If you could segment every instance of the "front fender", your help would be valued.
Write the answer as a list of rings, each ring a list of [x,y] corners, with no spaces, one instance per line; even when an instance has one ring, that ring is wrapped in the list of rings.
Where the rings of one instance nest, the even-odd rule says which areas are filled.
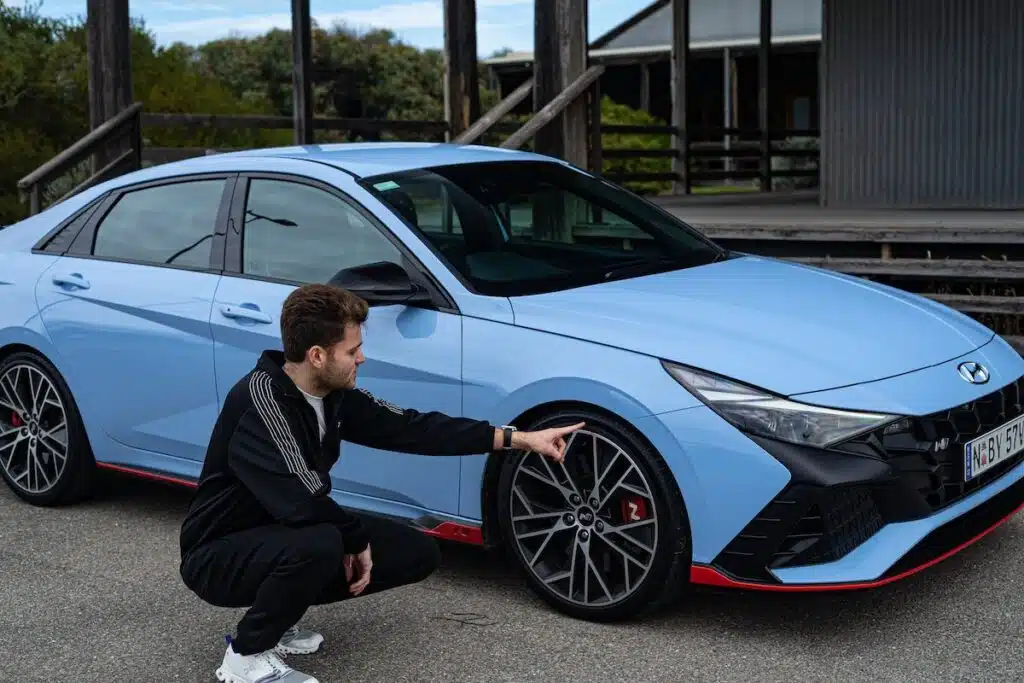
[[[620,417],[643,433],[645,417],[702,405],[665,371],[658,359],[609,346],[490,321],[466,318],[464,322],[463,366],[464,414],[469,417],[487,420],[494,424],[507,424],[535,407],[551,403],[576,402],[595,406]],[[481,492],[483,488],[487,458],[483,456],[469,456],[462,459],[460,497],[460,515],[472,519],[482,520]]]

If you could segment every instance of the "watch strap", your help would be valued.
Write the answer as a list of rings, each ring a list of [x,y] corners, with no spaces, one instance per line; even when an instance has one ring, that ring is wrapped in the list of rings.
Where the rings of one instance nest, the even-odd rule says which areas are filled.
[[[517,431],[515,427],[510,425],[505,425],[501,427],[503,434],[503,449],[508,450],[512,449],[512,437],[514,432]]]

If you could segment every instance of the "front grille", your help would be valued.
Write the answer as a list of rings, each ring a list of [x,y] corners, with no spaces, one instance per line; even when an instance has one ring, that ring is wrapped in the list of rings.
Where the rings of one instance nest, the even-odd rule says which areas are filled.
[[[969,403],[921,417],[908,418],[888,427],[864,435],[842,445],[840,450],[883,458],[922,495],[933,511],[942,509],[994,480],[1022,461],[1023,453],[1003,462],[970,481],[965,482],[964,447],[967,442],[1024,413],[1024,375],[1014,382]]]
[[[771,580],[767,570],[790,566],[824,563],[838,560],[874,535],[883,525],[883,519],[867,486],[851,486],[832,488],[797,485],[786,490],[764,508],[718,556],[714,563],[733,576],[750,580]]]

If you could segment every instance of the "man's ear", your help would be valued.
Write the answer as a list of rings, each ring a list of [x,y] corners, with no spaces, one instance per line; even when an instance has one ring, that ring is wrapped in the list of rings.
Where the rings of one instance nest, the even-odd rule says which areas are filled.
[[[326,352],[321,346],[314,345],[307,350],[306,359],[312,366],[318,369],[324,365],[326,361]]]

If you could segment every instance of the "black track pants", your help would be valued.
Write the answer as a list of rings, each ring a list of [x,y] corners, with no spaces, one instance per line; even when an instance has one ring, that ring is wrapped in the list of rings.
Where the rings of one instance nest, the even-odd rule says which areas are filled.
[[[351,598],[343,564],[346,552],[341,532],[330,523],[296,528],[275,525],[260,527],[229,535],[192,551],[182,562],[181,574],[185,584],[203,600],[215,606],[234,608],[249,607],[239,623],[233,640],[235,651],[241,654],[252,654],[273,648],[286,630],[297,623],[310,606],[331,603]],[[429,536],[398,522],[363,516],[370,542],[372,566],[370,582],[360,597],[420,581],[428,577],[439,566],[440,556],[436,542]]]

